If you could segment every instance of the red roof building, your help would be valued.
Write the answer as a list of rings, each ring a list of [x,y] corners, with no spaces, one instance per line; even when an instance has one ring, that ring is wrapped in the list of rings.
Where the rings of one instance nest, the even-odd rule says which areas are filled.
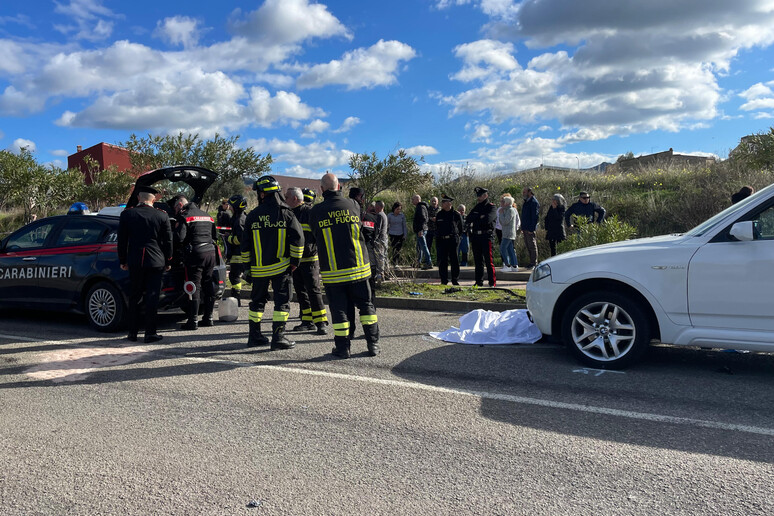
[[[90,184],[94,181],[90,174],[84,158],[88,156],[95,160],[99,165],[101,170],[105,170],[114,164],[119,171],[127,171],[131,170],[130,152],[124,148],[102,142],[86,149],[78,145],[76,153],[68,156],[68,168],[77,168],[81,170],[84,175],[84,180],[86,184]]]

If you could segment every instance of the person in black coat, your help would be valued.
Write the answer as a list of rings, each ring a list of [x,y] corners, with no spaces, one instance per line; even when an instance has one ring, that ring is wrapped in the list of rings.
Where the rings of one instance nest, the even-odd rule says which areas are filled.
[[[452,208],[453,199],[443,194],[441,209],[436,215],[436,241],[439,272],[442,285],[447,285],[449,280],[448,266],[451,265],[451,280],[453,285],[458,285],[460,271],[458,249],[460,238],[464,231],[464,222],[461,214]]]
[[[118,233],[118,247],[117,251],[121,268],[129,271],[130,285],[128,316],[128,340],[137,341],[139,310],[139,304],[144,292],[145,308],[145,343],[160,341],[163,337],[157,334],[157,311],[163,271],[170,269],[169,262],[172,258],[173,248],[172,232],[168,214],[152,206],[158,191],[150,187],[140,186],[137,193],[138,204],[123,211],[120,217]]]
[[[601,206],[591,201],[590,196],[587,192],[583,191],[579,195],[579,200],[572,205],[565,213],[565,222],[568,227],[572,227],[574,223],[573,217],[582,217],[587,219],[589,223],[603,223],[607,211]]]
[[[549,243],[551,252],[551,256],[556,256],[556,244],[566,239],[566,234],[564,220],[566,202],[564,198],[561,194],[555,194],[552,199],[551,204],[545,217],[544,221],[546,232],[546,237]]]

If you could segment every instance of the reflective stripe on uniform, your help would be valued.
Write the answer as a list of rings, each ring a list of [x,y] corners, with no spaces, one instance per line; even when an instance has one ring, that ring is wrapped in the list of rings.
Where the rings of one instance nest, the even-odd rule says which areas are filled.
[[[314,323],[327,322],[327,314],[325,309],[319,311],[313,312],[311,314]]]
[[[262,247],[260,237],[260,232],[256,229],[253,233],[253,238],[255,257],[257,266],[262,266]],[[249,252],[248,254],[248,261],[249,259]]]
[[[377,316],[378,315],[375,314],[371,315],[361,315],[360,317],[360,321],[363,326],[372,325],[377,323]]]
[[[304,321],[310,321],[310,323],[313,319],[312,312],[311,308],[306,309],[302,310],[301,314],[302,314],[301,320]]]
[[[371,274],[370,264],[365,264],[357,267],[332,271],[321,271],[320,274],[322,281],[327,284],[348,282],[360,280],[369,278]]]
[[[349,327],[350,323],[347,321],[339,323],[333,323],[334,336],[340,336],[347,337],[349,334]]]
[[[302,263],[308,263],[318,261],[319,259],[318,255],[313,255],[313,256],[301,258],[300,261]]]
[[[253,322],[261,322],[263,314],[263,312],[249,311],[249,320]]]
[[[351,226],[352,239],[354,246],[357,267],[363,266],[364,263],[363,250],[360,238],[360,226],[353,224]]]
[[[269,265],[264,266],[258,265],[252,265],[250,269],[252,277],[268,277],[278,275],[290,266],[290,258],[285,258],[279,262]]]
[[[325,245],[327,252],[328,260],[328,264],[330,271],[337,271],[336,259],[331,228],[324,228],[322,231]]]
[[[288,320],[289,316],[289,312],[277,311],[275,310],[273,313],[273,322],[285,322]]]
[[[309,224],[307,223],[302,223],[301,226],[304,231],[311,232],[311,228]]]
[[[280,259],[284,257],[285,253],[286,245],[286,236],[287,230],[283,228],[278,229],[277,253],[276,257]]]
[[[303,246],[299,247],[291,244],[290,247],[290,256],[294,258],[300,258],[303,256],[304,248]]]

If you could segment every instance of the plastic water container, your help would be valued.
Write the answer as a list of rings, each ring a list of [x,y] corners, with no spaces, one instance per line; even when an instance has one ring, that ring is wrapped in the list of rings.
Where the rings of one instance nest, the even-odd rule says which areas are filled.
[[[237,320],[238,316],[238,306],[237,299],[233,297],[229,297],[221,300],[219,304],[219,308],[218,310],[219,316],[219,320],[225,322],[232,322]]]

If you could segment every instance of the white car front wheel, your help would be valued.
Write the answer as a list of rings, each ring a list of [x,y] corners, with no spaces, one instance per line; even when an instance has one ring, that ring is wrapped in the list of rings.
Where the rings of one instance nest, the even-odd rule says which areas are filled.
[[[582,362],[592,367],[604,369],[617,369],[626,367],[639,359],[647,348],[650,338],[650,325],[639,304],[617,293],[601,291],[588,293],[573,301],[565,312],[562,322],[562,331],[563,339],[575,356]]]

